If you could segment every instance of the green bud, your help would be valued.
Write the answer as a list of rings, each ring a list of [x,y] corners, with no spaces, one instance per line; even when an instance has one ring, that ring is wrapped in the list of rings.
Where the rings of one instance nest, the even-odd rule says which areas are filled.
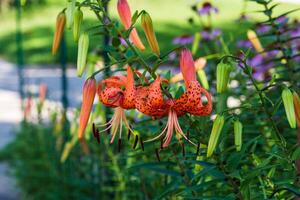
[[[73,24],[74,18],[75,4],[76,6],[76,0],[72,0],[67,2],[66,17],[66,25],[68,29],[72,29],[71,28]]]
[[[242,146],[242,133],[243,127],[242,123],[238,120],[234,122],[234,141],[236,148],[237,151],[240,151]]]
[[[291,91],[287,88],[285,88],[282,92],[282,98],[286,114],[287,118],[291,128],[296,128],[296,119],[293,100],[293,95]]]
[[[228,82],[229,84],[230,73],[232,70],[232,66],[229,64],[222,62],[220,62],[217,66],[217,91],[218,93],[222,93],[226,91],[227,90]]]
[[[144,11],[142,15],[141,16],[141,24],[145,34],[148,42],[152,51],[159,56],[160,54],[160,50],[156,37],[153,27],[152,19],[148,13]]]
[[[77,42],[79,38],[80,33],[80,29],[81,23],[83,19],[83,14],[81,10],[79,9],[81,8],[79,8],[75,10],[74,13],[73,31],[73,37],[75,42]]]
[[[217,115],[217,116],[213,124],[213,126],[209,140],[207,152],[207,157],[211,157],[215,149],[220,135],[224,124],[224,116],[222,115]]]
[[[88,50],[89,46],[89,37],[87,33],[84,33],[80,35],[78,46],[77,64],[77,74],[80,78],[84,72],[86,66]]]

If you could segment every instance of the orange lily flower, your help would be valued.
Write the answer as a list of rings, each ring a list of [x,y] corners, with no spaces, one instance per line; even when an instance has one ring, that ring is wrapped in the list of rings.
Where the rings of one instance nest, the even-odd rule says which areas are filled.
[[[196,73],[193,59],[190,50],[184,49],[181,53],[180,66],[186,88],[186,92],[177,100],[173,99],[164,100],[162,92],[160,86],[161,81],[159,75],[157,78],[150,86],[137,88],[136,95],[136,108],[141,112],[147,115],[154,117],[162,117],[168,115],[168,121],[166,126],[162,132],[156,137],[145,142],[153,141],[159,138],[165,134],[162,147],[166,147],[170,144],[172,137],[174,129],[181,136],[191,143],[195,145],[192,141],[190,141],[181,128],[178,121],[178,117],[188,113],[199,116],[203,116],[211,114],[212,109],[212,101],[210,93],[205,90],[199,83],[196,79]],[[203,93],[206,97],[208,102],[206,105],[203,105],[201,97]]]
[[[100,101],[106,106],[111,107],[116,109],[111,120],[105,124],[97,126],[102,127],[107,127],[99,132],[107,131],[107,130],[111,129],[112,137],[110,143],[114,143],[113,142],[119,130],[119,141],[121,138],[123,121],[125,126],[131,134],[134,131],[131,129],[127,119],[125,115],[125,109],[135,109],[135,90],[133,72],[131,67],[127,66],[127,77],[123,76],[113,76],[100,82],[98,86],[98,93]],[[125,87],[124,92],[121,88]]]
[[[201,116],[205,116],[210,114],[212,110],[212,99],[210,93],[203,88],[202,88],[200,84],[197,80],[196,78],[196,74],[195,70],[194,63],[191,52],[189,50],[185,49],[181,52],[180,67],[181,71],[183,75],[186,88],[186,92],[175,102],[174,109],[178,112],[187,112],[193,115]],[[201,96],[204,95],[208,101],[206,105],[204,105],[203,106]]]
[[[118,0],[117,7],[119,16],[122,22],[126,29],[129,29],[132,23],[131,18],[132,18],[131,13],[131,11],[128,3],[127,0]],[[135,46],[141,50],[145,50],[145,47],[140,39],[136,29],[134,28],[133,28],[130,34],[130,38]]]

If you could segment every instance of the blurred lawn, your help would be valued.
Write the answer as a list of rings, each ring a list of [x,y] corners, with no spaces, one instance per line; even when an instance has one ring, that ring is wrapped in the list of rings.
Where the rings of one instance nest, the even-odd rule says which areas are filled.
[[[39,7],[24,7],[22,23],[24,54],[26,64],[36,64],[53,63],[58,62],[58,56],[54,57],[51,54],[52,40],[56,16],[59,11],[63,9],[66,1],[58,0],[48,0],[47,6]],[[158,39],[163,50],[170,49],[172,44],[171,42],[174,37],[183,34],[192,33],[200,28],[197,26],[192,26],[187,23],[188,17],[197,17],[191,12],[190,5],[196,1],[194,0],[128,0],[134,12],[135,8],[139,10],[146,9],[151,15],[155,24],[155,29],[158,35]],[[247,26],[246,24],[240,24],[234,20],[238,18],[243,6],[243,0],[228,0],[218,1],[214,1],[221,12],[213,18],[214,25],[221,28],[225,34],[225,41],[232,36],[243,37]],[[0,57],[16,62],[15,27],[15,11],[11,10],[0,14],[1,19],[0,24],[1,29],[0,34]],[[72,39],[72,32],[69,30],[66,31],[68,50],[67,48],[68,62],[75,62],[77,49],[75,44]],[[85,10],[84,23],[84,28],[92,27],[96,21],[92,12]],[[261,8],[253,3],[248,3],[247,11],[251,15],[261,19],[262,14],[255,12]],[[282,5],[277,9],[275,9],[276,13],[281,13],[295,8],[295,5]],[[115,18],[116,14],[116,0],[113,0],[110,5],[110,12]],[[101,38],[95,37],[93,42],[91,42],[92,48],[101,45]]]

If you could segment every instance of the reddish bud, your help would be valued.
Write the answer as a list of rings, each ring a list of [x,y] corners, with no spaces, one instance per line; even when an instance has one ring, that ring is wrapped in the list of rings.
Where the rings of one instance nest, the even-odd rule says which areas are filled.
[[[86,80],[86,81],[83,88],[83,96],[81,109],[80,116],[79,129],[78,134],[78,138],[81,139],[83,138],[84,134],[89,118],[92,108],[96,92],[96,81],[94,78],[90,78]]]
[[[117,9],[118,9],[118,13],[122,23],[125,27],[127,29],[129,29],[131,25],[132,21],[131,20],[131,11],[128,3],[127,0],[118,0]],[[139,37],[137,32],[135,28],[133,28],[130,35],[130,38],[135,46],[141,50],[144,50],[145,48]]]
[[[52,50],[52,54],[55,55],[57,52],[60,46],[61,41],[63,34],[64,29],[66,21],[66,16],[64,12],[61,12],[57,17],[56,22],[56,26],[53,42]]]

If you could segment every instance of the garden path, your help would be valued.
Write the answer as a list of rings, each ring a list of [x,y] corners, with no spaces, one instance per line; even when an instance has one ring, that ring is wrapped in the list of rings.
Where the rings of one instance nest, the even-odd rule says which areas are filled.
[[[0,139],[0,149],[4,148],[6,145],[14,139],[14,129],[18,128],[17,125],[22,120],[21,104],[18,89],[18,82],[17,69],[15,65],[0,59]],[[39,66],[31,66],[24,69],[24,76],[26,85],[25,91],[29,91],[37,94],[38,90],[38,83],[44,83],[48,85],[48,99],[55,101],[59,101],[61,97],[61,71],[54,66],[47,66],[43,69]],[[0,200],[14,200],[19,199],[19,193],[14,179],[10,176],[7,163],[0,163]],[[67,69],[67,79],[69,88],[68,93],[68,99],[71,107],[76,107],[80,104],[81,98],[82,79],[76,78],[76,71],[73,69]]]

